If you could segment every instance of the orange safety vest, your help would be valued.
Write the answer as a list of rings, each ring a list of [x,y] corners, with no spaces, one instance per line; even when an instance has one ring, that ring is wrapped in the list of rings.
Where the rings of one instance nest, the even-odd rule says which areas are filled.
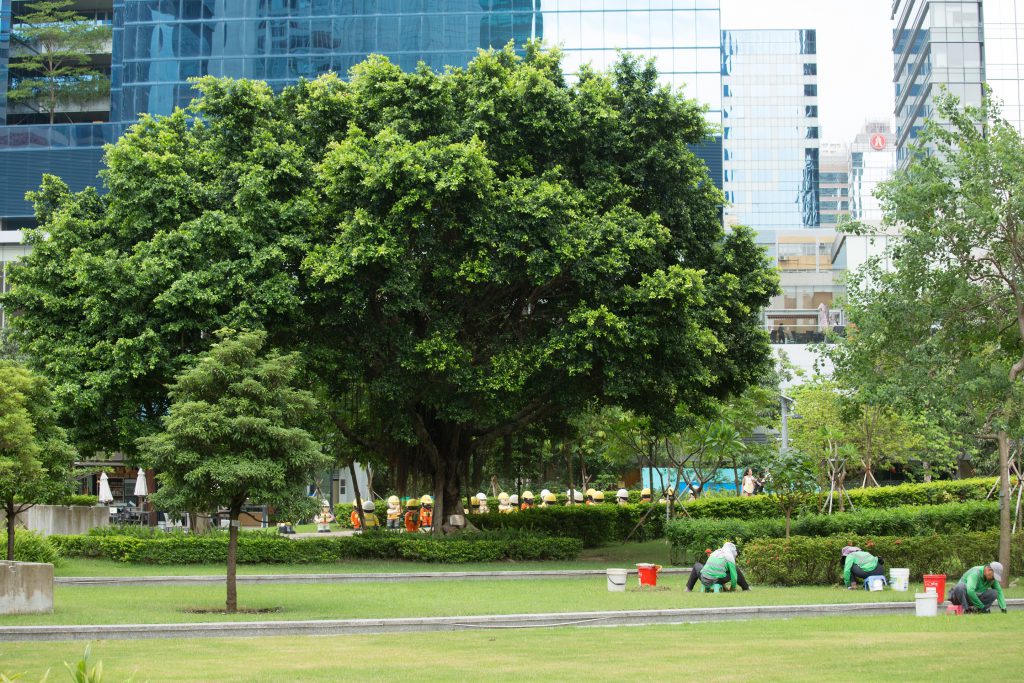
[[[350,516],[350,520],[354,529],[360,529],[360,522],[359,515],[357,510],[353,509]]]
[[[419,525],[422,527],[432,527],[432,509],[421,508],[419,515]]]
[[[404,521],[406,532],[413,533],[419,530],[419,513],[411,510],[406,513]]]
[[[526,502],[522,502],[520,506],[520,510],[524,510],[531,509],[535,506],[534,505]]]

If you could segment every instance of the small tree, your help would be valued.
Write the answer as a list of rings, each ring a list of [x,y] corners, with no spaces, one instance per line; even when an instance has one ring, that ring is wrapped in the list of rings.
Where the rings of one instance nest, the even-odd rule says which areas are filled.
[[[180,373],[170,388],[171,409],[163,421],[164,432],[138,440],[143,463],[157,470],[161,488],[153,496],[154,503],[170,509],[227,508],[230,518],[227,563],[227,612],[237,612],[236,563],[240,512],[247,501],[272,504],[294,500],[311,474],[328,463],[321,446],[301,425],[308,424],[316,407],[312,394],[296,387],[300,361],[298,354],[265,353],[266,332],[236,332],[218,331],[220,339],[193,367]]]
[[[810,459],[802,452],[792,449],[786,449],[779,453],[770,463],[768,467],[770,479],[766,484],[766,492],[774,501],[785,516],[786,524],[786,538],[790,538],[791,517],[817,490],[818,475]]]
[[[70,491],[75,451],[67,442],[64,431],[56,425],[49,391],[43,379],[17,363],[10,361],[0,361],[0,498],[6,517],[7,536],[6,559],[14,561],[15,522],[18,515],[38,503],[45,503],[61,497]]]
[[[17,23],[13,35],[13,49],[10,61],[11,81],[7,99],[11,102],[32,104],[49,117],[49,123],[53,125],[60,104],[84,104],[109,95],[110,78],[90,63],[92,55],[102,50],[105,43],[111,39],[111,27],[92,23],[73,9],[74,0],[43,0],[26,3],[27,12],[17,17]]]

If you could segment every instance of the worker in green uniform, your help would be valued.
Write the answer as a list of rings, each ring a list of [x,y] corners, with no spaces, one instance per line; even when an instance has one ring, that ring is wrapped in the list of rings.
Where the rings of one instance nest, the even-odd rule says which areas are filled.
[[[1007,612],[1005,600],[1000,583],[1002,579],[1003,565],[997,561],[985,565],[972,567],[963,575],[958,583],[949,590],[948,599],[952,604],[964,606],[966,612],[989,613],[992,603],[998,601],[998,605],[1003,614]]]
[[[737,550],[733,543],[727,542],[719,550],[715,551],[699,569],[695,565],[692,571],[699,571],[699,579],[704,587],[709,590],[716,584],[720,584],[728,590],[735,590],[738,582],[738,576],[736,564]]]
[[[856,589],[856,583],[854,579],[860,579],[865,582],[870,576],[885,576],[884,561],[880,558],[855,546],[846,546],[841,550],[840,564],[843,568],[844,585],[849,589]]]

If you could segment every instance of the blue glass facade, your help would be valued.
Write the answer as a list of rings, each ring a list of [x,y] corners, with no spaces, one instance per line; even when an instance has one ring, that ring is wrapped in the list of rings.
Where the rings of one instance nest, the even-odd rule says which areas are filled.
[[[726,221],[762,229],[816,228],[820,223],[819,173],[819,121],[818,117],[816,32],[812,30],[744,30],[722,32],[721,46],[723,90],[723,167],[727,202]]]
[[[98,137],[107,142],[141,113],[166,114],[189,101],[194,93],[187,79],[204,74],[261,79],[277,88],[330,71],[344,74],[371,53],[383,54],[406,70],[422,61],[434,69],[464,66],[480,49],[540,39],[564,49],[566,73],[575,73],[583,62],[605,70],[616,60],[619,48],[656,59],[664,83],[685,88],[685,94],[708,105],[708,118],[717,125],[721,122],[720,0],[110,0],[114,18],[111,76],[111,122]],[[39,130],[30,135],[40,144],[25,146],[0,131],[0,162],[6,165],[4,155],[42,147],[45,140],[62,139],[66,134]],[[708,164],[716,183],[721,185],[721,142],[715,139],[694,149]],[[36,183],[0,195],[0,218],[24,215],[28,205],[11,206],[9,194],[32,188]],[[33,168],[30,174],[43,170],[65,176],[68,169]],[[9,11],[11,0],[0,0],[3,8]],[[90,163],[92,177],[99,165]]]

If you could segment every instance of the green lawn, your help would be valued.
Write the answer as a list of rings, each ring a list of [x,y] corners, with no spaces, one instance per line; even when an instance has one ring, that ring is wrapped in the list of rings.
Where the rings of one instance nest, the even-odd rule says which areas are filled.
[[[103,661],[105,681],[216,681],[220,682],[337,681],[478,681],[484,679],[561,681],[698,680],[704,683],[759,680],[812,681],[899,681],[1012,680],[1020,670],[1019,638],[1024,626],[1024,612],[973,617],[920,619],[912,616],[843,617],[614,628],[566,628],[347,637],[326,637],[126,641],[103,641],[92,644],[93,657]],[[0,643],[0,672],[26,672],[25,681],[37,681],[51,668],[50,681],[68,681],[62,662],[78,660],[85,646],[80,642],[45,642],[37,643]]]
[[[239,574],[280,574],[402,572],[544,570],[579,569],[603,569],[613,566],[630,567],[639,562],[659,563],[667,566],[668,547],[663,540],[641,543],[617,544],[585,550],[576,562],[503,562],[460,564],[444,564],[396,561],[365,560],[315,565],[239,565]],[[188,575],[224,575],[224,565],[137,565],[101,560],[74,559],[65,559],[55,570],[55,575],[64,577]]]
[[[0,625],[120,623],[153,623],[267,619],[286,620],[423,616],[455,616],[493,614],[727,606],[862,602],[886,600],[913,601],[913,593],[849,591],[834,587],[775,588],[755,586],[752,591],[723,594],[685,593],[683,576],[663,577],[658,586],[669,590],[608,593],[604,576],[567,579],[440,581],[413,581],[398,583],[338,584],[239,585],[239,606],[250,609],[283,608],[278,612],[262,615],[192,614],[183,609],[212,609],[224,605],[224,586],[56,587],[54,614],[44,615],[0,616]],[[1010,597],[1024,597],[1024,589],[1010,589]],[[630,579],[629,588],[636,588],[636,578]]]

